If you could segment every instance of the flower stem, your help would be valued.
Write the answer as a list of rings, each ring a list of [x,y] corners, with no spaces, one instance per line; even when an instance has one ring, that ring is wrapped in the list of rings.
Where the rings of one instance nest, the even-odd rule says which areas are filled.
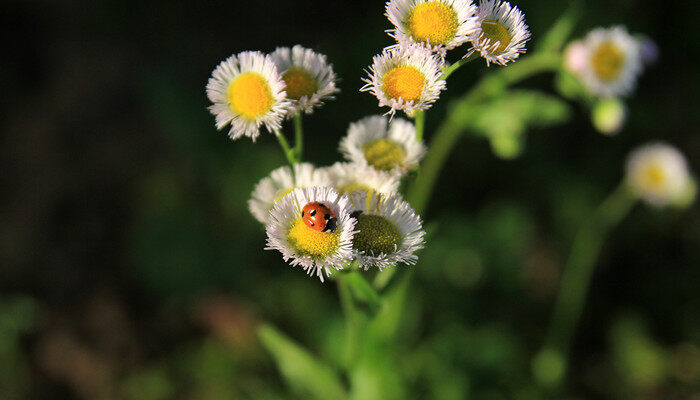
[[[344,272],[340,271],[337,278],[339,295],[342,309],[344,314],[346,326],[345,361],[348,368],[352,365],[357,357],[360,345],[360,338],[362,327],[362,317],[359,310],[356,306],[353,299],[350,278],[346,275],[356,273],[356,271]],[[350,268],[351,270],[358,267],[354,260]]]
[[[443,74],[441,75],[440,79],[445,80],[454,72],[462,66],[475,59],[479,58],[479,52],[473,51],[472,53],[456,62],[448,66],[443,70]]]
[[[289,144],[283,134],[278,130],[275,134],[282,149],[289,162],[292,166],[298,162],[297,158],[295,157],[294,150],[290,148]]]
[[[419,142],[423,140],[423,136],[425,124],[425,111],[421,110],[419,110],[414,112],[414,119],[416,131],[416,138]]]
[[[568,354],[572,339],[580,319],[596,263],[603,244],[608,234],[629,212],[637,200],[630,192],[626,184],[622,183],[619,187],[612,192],[600,205],[595,211],[592,217],[586,220],[575,237],[568,260],[563,272],[561,284],[544,346],[533,363],[533,371],[537,379],[543,384],[554,387],[559,386],[564,378]],[[559,367],[552,369],[547,367],[546,358],[555,360]]]
[[[294,116],[295,141],[294,152],[295,157],[298,162],[302,161],[303,151],[303,136],[302,115],[300,111],[299,113]]]

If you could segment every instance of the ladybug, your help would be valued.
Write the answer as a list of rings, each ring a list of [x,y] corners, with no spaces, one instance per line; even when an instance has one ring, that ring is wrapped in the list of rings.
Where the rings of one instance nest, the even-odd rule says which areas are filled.
[[[315,230],[325,232],[335,232],[337,225],[337,217],[334,211],[328,206],[319,202],[309,202],[303,207],[301,215],[302,219],[307,226]]]

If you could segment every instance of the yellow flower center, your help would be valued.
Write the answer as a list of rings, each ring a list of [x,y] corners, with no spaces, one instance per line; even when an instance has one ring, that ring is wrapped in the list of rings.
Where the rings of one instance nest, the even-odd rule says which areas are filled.
[[[300,217],[290,226],[287,236],[289,242],[296,252],[302,255],[307,255],[316,258],[326,257],[332,254],[339,248],[340,236],[340,230],[338,229],[334,232],[324,232],[312,229],[305,224]]]
[[[236,113],[250,120],[256,120],[269,111],[274,103],[274,99],[269,85],[266,79],[258,73],[254,72],[245,72],[230,83],[227,89],[227,95],[231,109]]]
[[[368,194],[369,198],[373,193],[373,189],[366,185],[356,182],[349,184],[339,187],[338,190],[343,194],[348,194],[356,192],[363,191]]]
[[[388,139],[375,139],[364,144],[363,149],[367,163],[380,170],[389,171],[402,164],[406,156],[405,151],[400,145],[393,141]]]
[[[593,71],[600,80],[607,81],[612,81],[618,77],[622,69],[624,62],[624,55],[614,43],[610,42],[602,42],[591,56],[591,63]]]
[[[431,45],[446,44],[456,36],[458,25],[458,21],[457,14],[453,8],[440,1],[429,1],[417,5],[413,7],[404,22],[413,39],[418,42],[430,42]]]
[[[481,32],[481,37],[487,39],[489,43],[489,47],[495,45],[497,41],[499,43],[498,47],[490,49],[490,54],[497,55],[503,53],[512,40],[512,36],[506,27],[499,21],[491,19],[485,19],[481,24],[482,34]]]
[[[286,85],[286,89],[287,97],[297,100],[305,96],[309,97],[317,91],[319,87],[318,83],[314,77],[307,70],[292,66],[282,76],[283,79]]]
[[[296,187],[292,186],[292,187],[287,188],[279,191],[276,195],[274,201],[275,204],[280,201],[283,197],[293,191]]]
[[[662,189],[666,181],[667,176],[664,168],[660,165],[656,163],[652,163],[644,168],[643,175],[643,180],[645,184],[649,190],[654,191]]]
[[[360,214],[355,229],[359,232],[354,235],[353,242],[353,248],[366,253],[375,255],[393,253],[397,247],[401,244],[402,236],[400,231],[394,223],[382,216],[367,214]]]
[[[420,99],[423,90],[424,82],[424,75],[414,67],[408,66],[398,66],[385,73],[383,81],[383,90],[389,98],[397,100],[402,99],[406,101],[415,101]]]

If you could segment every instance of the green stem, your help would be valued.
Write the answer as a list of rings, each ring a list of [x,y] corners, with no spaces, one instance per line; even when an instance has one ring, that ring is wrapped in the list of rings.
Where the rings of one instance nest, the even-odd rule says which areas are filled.
[[[302,116],[301,112],[294,116],[295,143],[294,150],[295,157],[299,162],[302,160],[303,152],[303,135]]]
[[[277,131],[275,134],[281,147],[291,166],[293,166],[298,162],[294,154],[294,150],[290,148],[289,144],[284,136],[281,132]]]
[[[360,310],[357,308],[353,298],[350,279],[347,275],[357,272],[342,272],[338,273],[337,281],[340,300],[345,319],[346,327],[345,361],[348,368],[353,365],[357,357],[360,346],[360,337],[362,329],[362,318]],[[356,261],[352,262],[351,269],[356,268]]]
[[[438,176],[448,156],[454,148],[463,131],[462,127],[455,122],[455,107],[453,107],[433,138],[428,151],[422,163],[418,176],[408,192],[407,199],[419,214],[425,210]],[[557,69],[560,64],[560,57],[554,54],[546,53],[538,53],[525,58],[484,78],[466,95],[458,101],[467,107],[459,107],[459,110],[469,109],[471,106],[503,92],[509,86],[519,82],[536,74]],[[464,119],[463,115],[459,118]]]
[[[423,136],[425,124],[425,111],[421,110],[419,110],[414,112],[414,119],[416,131],[416,138],[419,142],[423,140]]]
[[[628,187],[623,183],[606,198],[595,211],[592,217],[585,221],[575,237],[567,263],[564,269],[558,296],[556,300],[552,317],[545,343],[540,354],[547,354],[556,358],[561,366],[560,370],[555,375],[548,375],[546,371],[535,371],[536,377],[543,383],[553,386],[558,386],[563,380],[568,355],[572,340],[581,316],[596,263],[604,242],[609,233],[629,212],[637,200],[629,191]]]
[[[479,58],[480,56],[478,52],[474,51],[469,55],[461,59],[453,64],[448,66],[443,70],[443,74],[441,75],[440,79],[445,80],[453,73],[462,66],[475,59]]]

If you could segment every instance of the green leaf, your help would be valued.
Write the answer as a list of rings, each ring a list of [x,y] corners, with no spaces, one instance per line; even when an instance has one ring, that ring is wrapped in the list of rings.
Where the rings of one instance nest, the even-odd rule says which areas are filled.
[[[301,396],[322,400],[342,400],[347,398],[347,393],[339,377],[331,367],[318,360],[299,345],[270,325],[264,324],[258,329],[258,334],[263,345],[270,353],[275,360],[282,375],[292,389]]]
[[[564,122],[570,117],[570,108],[568,104],[557,98],[540,92],[529,90],[517,90],[508,92],[490,101],[484,102],[477,106],[473,105],[468,110],[458,104],[458,110],[462,107],[462,112],[458,112],[454,121],[463,127],[489,139],[495,153],[501,158],[512,158],[518,156],[521,152],[525,133],[529,128],[546,127]]]

